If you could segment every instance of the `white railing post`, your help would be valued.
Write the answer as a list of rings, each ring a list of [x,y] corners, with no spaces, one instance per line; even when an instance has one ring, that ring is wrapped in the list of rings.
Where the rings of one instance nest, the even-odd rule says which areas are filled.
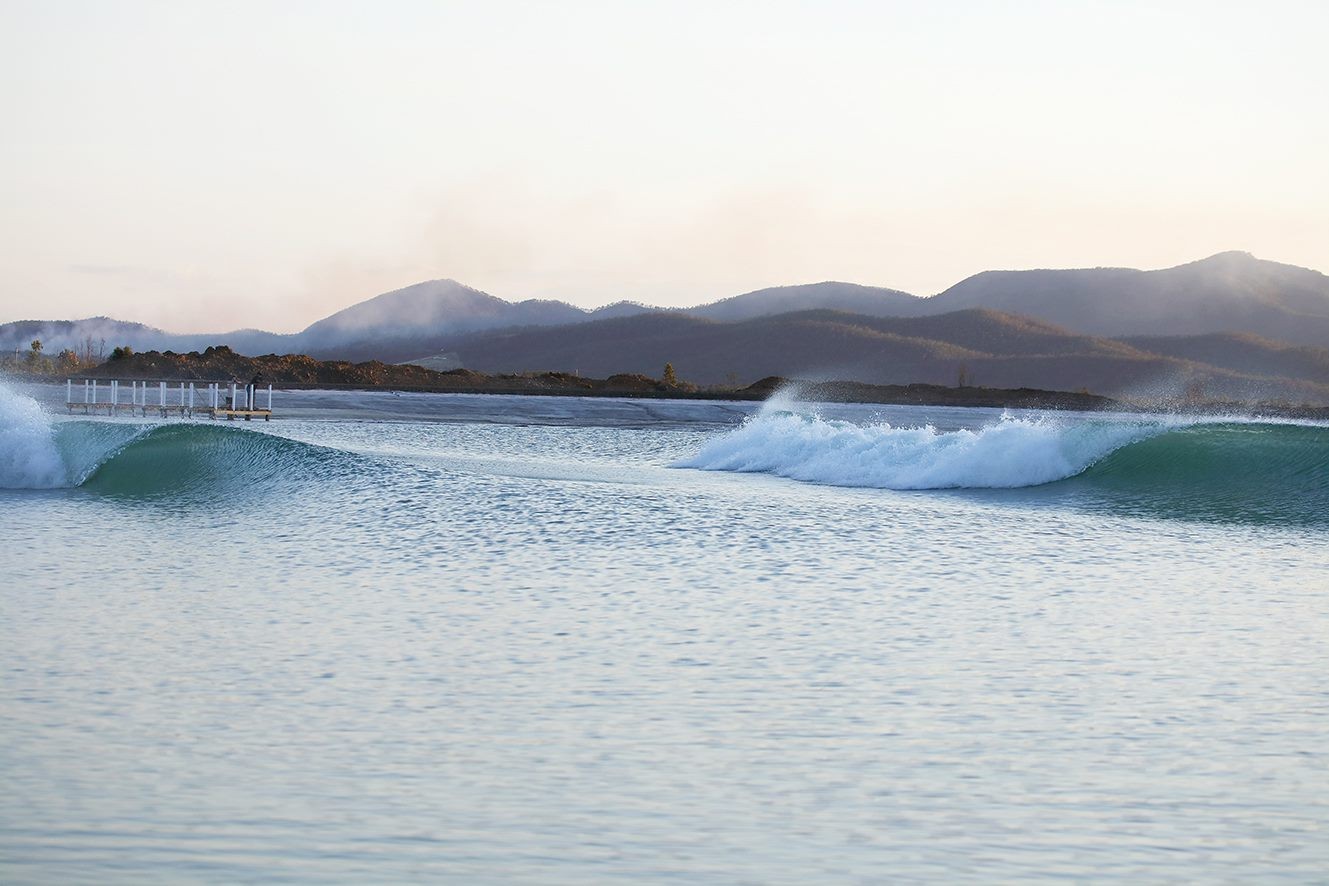
[[[72,379],[67,379],[67,404],[73,402],[72,397]]]
[[[268,386],[267,395],[267,408],[270,413],[272,409],[272,403],[273,387],[271,383]]]
[[[164,381],[159,382],[160,406],[165,408],[166,392],[166,385]]]
[[[192,411],[195,401],[195,386],[192,380],[189,384],[189,409]]]
[[[85,378],[84,387],[84,403],[87,404],[90,402],[89,397],[89,380]]]
[[[180,387],[180,404],[183,410],[185,403],[185,382],[181,380]]]
[[[92,398],[91,402],[94,406],[97,401],[97,382],[94,378],[91,383],[91,388]]]
[[[210,386],[212,407],[214,410],[218,408],[219,383],[211,383]]]
[[[231,386],[231,409],[233,410],[237,408],[237,385],[233,382]]]

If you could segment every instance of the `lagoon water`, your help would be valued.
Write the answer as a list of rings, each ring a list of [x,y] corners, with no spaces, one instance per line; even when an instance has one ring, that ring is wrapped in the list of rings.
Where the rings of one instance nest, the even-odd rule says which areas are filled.
[[[1329,426],[1218,418],[1004,414],[988,410],[316,392],[279,395],[270,425],[64,417],[62,388],[0,388],[0,881],[25,882],[883,882],[1048,879],[1150,881],[1324,882],[1329,857]]]

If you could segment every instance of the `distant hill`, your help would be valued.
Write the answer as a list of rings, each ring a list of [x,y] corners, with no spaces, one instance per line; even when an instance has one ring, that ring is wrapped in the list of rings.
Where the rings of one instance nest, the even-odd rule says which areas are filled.
[[[1098,336],[1177,335],[1242,332],[1296,344],[1322,347],[1329,343],[1329,277],[1316,271],[1259,259],[1243,252],[1228,252],[1177,267],[1153,271],[1111,268],[1072,270],[987,271],[971,277],[927,300],[931,313],[982,307],[1034,317],[1084,333]]]
[[[626,301],[622,301],[597,308],[587,314],[588,319],[606,319],[660,311],[662,309],[641,304],[636,302]]]
[[[42,340],[48,354],[67,347],[80,348],[89,338],[97,348],[104,338],[107,354],[114,346],[128,345],[137,350],[170,350],[186,352],[223,344],[242,354],[303,353],[322,358],[371,359],[385,355],[397,359],[431,352],[439,341],[477,330],[579,323],[595,317],[629,315],[653,309],[623,301],[591,312],[559,301],[533,300],[511,303],[451,280],[433,280],[385,293],[319,320],[297,334],[278,334],[252,329],[200,334],[174,334],[140,324],[103,318],[73,321],[20,321],[0,325],[0,351],[26,350],[34,337]]]
[[[115,347],[128,344],[137,349],[148,349],[160,347],[174,347],[183,337],[141,323],[118,320],[106,317],[94,317],[77,320],[23,320],[0,324],[0,362],[13,357],[16,352],[21,355],[28,353],[32,340],[41,340],[45,355],[54,356],[67,348],[93,361],[108,358]]]
[[[712,303],[682,310],[686,313],[711,320],[730,322],[797,311],[827,309],[878,317],[911,316],[928,311],[927,300],[902,291],[841,282],[824,282],[763,289],[728,298]]]
[[[427,342],[436,337],[499,327],[556,325],[586,321],[589,312],[562,302],[534,300],[512,303],[450,280],[433,280],[386,293],[349,307],[311,325],[298,335],[302,350],[313,355],[335,352],[344,359],[385,347],[395,348],[417,342]]]
[[[110,349],[118,345],[183,352],[224,344],[241,354],[302,353],[325,359],[415,362],[438,369],[467,368],[507,372],[539,368],[609,374],[622,371],[659,372],[665,360],[685,365],[703,383],[811,373],[877,383],[952,383],[962,367],[982,384],[1074,388],[1121,394],[1142,386],[1174,387],[1179,378],[1202,379],[1231,393],[1281,391],[1288,396],[1320,396],[1325,348],[1329,345],[1329,276],[1231,251],[1170,269],[1149,271],[1115,268],[983,272],[927,299],[892,289],[837,282],[768,288],[688,309],[659,309],[624,301],[590,311],[555,300],[505,301],[452,280],[431,280],[374,297],[319,320],[297,334],[279,335],[253,329],[180,336],[144,325],[102,318],[74,321],[22,321],[0,325],[0,354],[25,351],[33,338],[41,338],[49,355],[65,347]]]
[[[670,361],[681,375],[701,384],[743,384],[771,375],[816,379],[850,379],[875,384],[956,384],[962,377],[972,384],[1006,388],[1037,387],[1065,390],[1085,389],[1107,395],[1176,397],[1197,386],[1208,396],[1242,399],[1294,398],[1310,402],[1329,402],[1329,367],[1296,349],[1254,346],[1246,363],[1229,367],[1203,361],[1204,347],[1184,339],[1171,340],[1154,352],[1129,342],[1083,335],[1046,323],[983,308],[930,317],[877,318],[831,311],[797,312],[724,324],[684,314],[656,313],[542,329],[500,330],[461,337],[448,346],[461,365],[484,372],[540,371],[555,368],[591,375],[622,371],[651,374]]]
[[[237,351],[251,353],[298,350],[297,336],[276,334],[258,330],[240,330],[228,332],[200,334],[176,334],[143,324],[103,317],[75,320],[26,320],[0,324],[0,353],[28,350],[33,339],[40,339],[46,354],[53,355],[67,348],[82,354],[89,348],[94,357],[106,358],[115,347],[128,345],[136,350],[169,349],[180,351],[200,350],[218,343],[231,343]]]
[[[1221,368],[1240,373],[1259,375],[1278,375],[1329,380],[1329,348],[1298,347],[1248,334],[1222,334],[1165,337],[1145,336],[1120,339],[1122,343],[1140,350]]]

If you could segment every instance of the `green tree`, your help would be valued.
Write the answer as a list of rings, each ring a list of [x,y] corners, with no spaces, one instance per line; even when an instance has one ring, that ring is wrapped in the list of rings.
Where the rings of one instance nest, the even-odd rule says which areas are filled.
[[[40,339],[35,339],[31,342],[30,351],[27,358],[29,365],[36,366],[39,362],[41,358],[43,349],[43,345]]]
[[[663,372],[663,384],[670,386],[676,386],[678,382],[672,362],[666,362]]]
[[[77,354],[73,349],[66,348],[59,352],[56,359],[59,367],[62,371],[71,371],[78,368],[80,362]]]

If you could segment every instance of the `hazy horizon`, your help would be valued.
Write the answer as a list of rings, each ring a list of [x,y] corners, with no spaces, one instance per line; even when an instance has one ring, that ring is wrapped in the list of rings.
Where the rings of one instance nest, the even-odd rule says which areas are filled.
[[[1317,111],[1329,64],[1318,45],[1329,28],[1329,7],[1317,3],[1005,4],[738,3],[722,5],[335,3],[14,3],[3,9],[1,101],[11,128],[0,148],[5,183],[0,225],[9,247],[0,263],[0,321],[110,316],[186,333],[252,327],[288,333],[361,300],[425,280],[448,278],[511,301],[554,298],[587,308],[627,300],[672,307],[708,302],[764,287],[837,279],[931,295],[983,269],[1175,266],[1230,249],[1312,269],[1329,269],[1329,119]]]

